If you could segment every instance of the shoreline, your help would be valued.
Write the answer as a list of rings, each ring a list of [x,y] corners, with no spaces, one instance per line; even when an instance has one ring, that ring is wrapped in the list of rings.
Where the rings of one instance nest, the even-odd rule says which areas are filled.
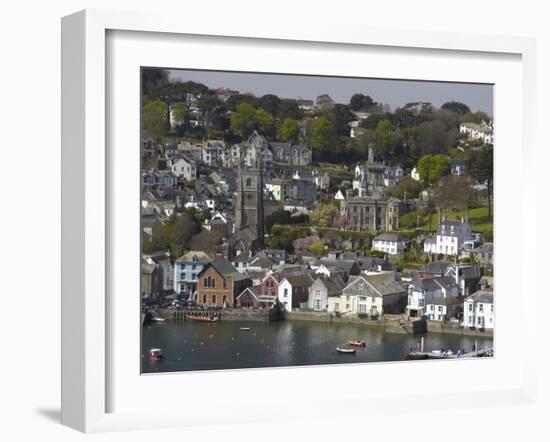
[[[372,327],[382,328],[389,333],[413,335],[427,333],[460,335],[493,338],[494,332],[489,329],[484,331],[460,327],[451,323],[421,319],[413,321],[401,321],[396,317],[384,318],[376,320],[366,318],[350,317],[341,317],[325,312],[300,311],[280,312],[273,310],[264,311],[232,309],[230,310],[220,310],[216,311],[222,321],[276,322],[281,320],[321,322],[335,324],[351,324]],[[151,311],[152,316],[168,320],[180,321],[185,320],[185,310],[157,309]],[[142,325],[146,325],[151,318],[142,313]]]

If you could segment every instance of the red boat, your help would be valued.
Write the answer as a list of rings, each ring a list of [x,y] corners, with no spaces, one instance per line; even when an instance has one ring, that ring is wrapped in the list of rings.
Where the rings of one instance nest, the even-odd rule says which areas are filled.
[[[153,348],[149,350],[149,359],[157,361],[162,359],[163,358],[163,354],[161,349],[159,348]]]
[[[366,341],[362,340],[358,340],[356,339],[354,340],[348,340],[348,345],[355,346],[365,347],[366,345]]]
[[[205,322],[216,322],[220,319],[218,317],[212,316],[201,316],[187,315],[184,317],[188,320],[191,320]]]

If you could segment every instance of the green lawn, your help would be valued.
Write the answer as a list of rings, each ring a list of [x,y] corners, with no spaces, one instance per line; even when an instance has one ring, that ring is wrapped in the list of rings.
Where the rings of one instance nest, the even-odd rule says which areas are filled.
[[[464,216],[468,216],[470,228],[474,231],[481,232],[485,234],[489,233],[489,236],[492,237],[493,229],[493,216],[488,220],[488,209],[484,207],[472,208],[468,212],[465,210],[453,210],[445,211],[441,214],[449,219],[460,219]],[[427,222],[419,226],[419,230],[429,231],[433,231],[437,228],[438,217],[436,213],[433,217],[431,229]],[[413,229],[408,228],[404,231],[409,231]]]

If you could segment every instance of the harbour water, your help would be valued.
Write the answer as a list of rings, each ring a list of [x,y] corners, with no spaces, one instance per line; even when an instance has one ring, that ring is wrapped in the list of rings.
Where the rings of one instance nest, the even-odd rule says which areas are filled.
[[[385,333],[383,328],[346,324],[334,324],[303,321],[283,321],[267,323],[222,321],[217,323],[199,323],[191,321],[167,321],[163,323],[155,323],[142,328],[142,373],[269,367],[314,365],[346,363],[404,361],[406,353],[410,348],[416,348],[418,341],[424,336],[424,351],[440,349],[451,350],[456,353],[460,349],[471,351],[476,342],[479,348],[492,347],[493,338],[432,333],[424,335],[412,335]],[[338,354],[335,347],[345,345],[349,339],[365,340],[368,345],[364,348],[357,347],[356,355]],[[161,347],[165,357],[159,361],[151,361],[147,356],[148,348]],[[251,327],[248,331],[240,330],[241,327]]]

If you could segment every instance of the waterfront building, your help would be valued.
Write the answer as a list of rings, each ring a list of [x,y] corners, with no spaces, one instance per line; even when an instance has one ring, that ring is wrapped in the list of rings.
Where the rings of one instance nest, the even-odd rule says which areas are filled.
[[[457,298],[459,295],[459,288],[452,276],[443,276],[426,279],[417,279],[410,284],[408,288],[408,301],[406,311],[408,317],[420,317],[425,316],[430,320],[442,321],[456,316],[459,307],[461,303]]]
[[[307,306],[309,291],[314,279],[311,275],[300,270],[298,274],[293,272],[287,276],[283,271],[282,275],[284,275],[278,285],[278,290],[277,290],[279,302],[283,305],[284,310],[291,311],[302,306]]]
[[[319,274],[309,288],[308,301],[308,309],[316,311],[327,311],[330,297],[340,296],[345,285],[344,282],[340,276],[331,277],[321,276]]]
[[[212,261],[211,257],[206,253],[202,251],[189,251],[177,259],[176,260],[174,266],[174,289],[177,295],[184,295],[189,296],[189,299],[196,300],[197,284],[198,276],[203,269],[205,265]]]
[[[494,328],[494,299],[493,290],[488,288],[484,288],[467,297],[464,301],[464,320],[463,325],[465,328],[492,329]]]
[[[332,296],[328,298],[328,312],[348,317],[364,317],[368,315],[372,318],[378,318],[383,312],[383,297],[367,280],[365,276],[350,276],[349,283],[343,288],[341,296]]]
[[[250,278],[245,274],[239,273],[229,261],[224,259],[209,262],[198,275],[197,303],[208,306],[219,307],[231,307],[235,305],[236,297],[247,287],[252,285]]]

